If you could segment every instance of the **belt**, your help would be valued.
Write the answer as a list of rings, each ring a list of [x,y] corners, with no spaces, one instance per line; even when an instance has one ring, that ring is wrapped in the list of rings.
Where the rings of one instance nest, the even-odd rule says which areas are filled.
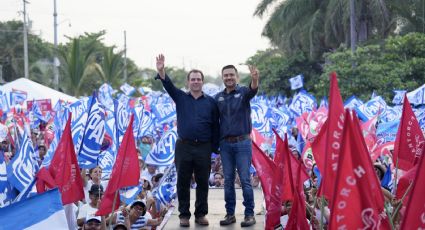
[[[210,141],[201,141],[197,139],[193,140],[192,139],[188,139],[178,138],[177,140],[184,144],[195,145],[200,145],[208,143],[210,143]]]
[[[227,142],[234,143],[249,139],[250,139],[250,135],[246,134],[245,135],[235,136],[228,136],[224,138]]]

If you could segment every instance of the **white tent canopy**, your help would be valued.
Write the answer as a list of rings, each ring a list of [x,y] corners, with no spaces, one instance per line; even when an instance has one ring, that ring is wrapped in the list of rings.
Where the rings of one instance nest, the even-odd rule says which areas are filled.
[[[52,106],[54,106],[59,99],[61,99],[65,101],[74,102],[78,100],[77,98],[71,96],[55,90],[25,78],[20,78],[13,81],[3,85],[4,86],[0,86],[0,90],[4,93],[9,94],[13,89],[27,92],[27,100],[51,99]]]

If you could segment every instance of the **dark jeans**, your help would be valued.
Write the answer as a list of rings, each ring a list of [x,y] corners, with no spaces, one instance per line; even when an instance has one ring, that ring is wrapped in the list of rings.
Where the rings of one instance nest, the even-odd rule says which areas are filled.
[[[254,196],[250,178],[250,174],[249,170],[251,165],[252,155],[252,146],[250,138],[242,141],[231,143],[225,140],[220,141],[220,154],[223,167],[225,182],[224,188],[225,196],[225,203],[226,213],[233,216],[235,213],[236,200],[235,185],[235,174],[237,169],[241,183],[245,209],[244,214],[247,216],[254,216]]]
[[[209,187],[208,183],[211,165],[211,156],[212,148],[210,142],[198,144],[183,143],[179,138],[176,143],[175,152],[175,162],[177,170],[177,194],[179,205],[178,209],[180,213],[179,218],[190,218],[191,214],[189,209],[190,205],[190,190],[192,174],[194,173],[196,185],[196,193],[195,210],[194,214],[196,218],[204,216],[208,214],[208,191]]]

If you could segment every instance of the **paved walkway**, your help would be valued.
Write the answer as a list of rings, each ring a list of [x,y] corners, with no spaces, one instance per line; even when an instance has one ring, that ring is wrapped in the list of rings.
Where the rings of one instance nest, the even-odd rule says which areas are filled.
[[[214,229],[241,229],[240,223],[244,218],[244,207],[242,204],[243,199],[242,196],[242,189],[236,189],[236,196],[237,201],[236,208],[236,223],[229,226],[223,227],[219,225],[220,220],[225,216],[225,212],[224,189],[209,189],[209,197],[208,201],[209,205],[209,213],[207,217],[209,221],[209,226],[206,227],[195,224],[193,215],[190,220],[190,228],[180,228],[179,225],[178,211],[176,207],[170,218],[163,229],[169,230],[178,229],[201,229],[205,230]],[[255,206],[254,213],[259,213],[262,208],[263,197],[261,189],[255,187],[254,192]],[[257,223],[253,226],[243,229],[250,230],[257,230],[264,229],[264,215],[255,215],[256,221]],[[193,214],[194,211],[195,195],[195,190],[191,188],[191,213]]]

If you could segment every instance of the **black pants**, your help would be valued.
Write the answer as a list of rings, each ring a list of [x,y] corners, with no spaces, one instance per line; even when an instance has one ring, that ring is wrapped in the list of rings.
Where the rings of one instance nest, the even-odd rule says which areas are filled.
[[[179,218],[190,218],[191,214],[189,209],[190,205],[190,189],[192,174],[194,173],[196,185],[196,193],[195,212],[194,214],[196,218],[204,216],[208,214],[208,190],[209,188],[208,181],[210,173],[211,163],[211,143],[193,144],[187,143],[177,139],[175,150],[175,162],[177,170],[177,194],[179,205],[178,209],[180,213]]]

